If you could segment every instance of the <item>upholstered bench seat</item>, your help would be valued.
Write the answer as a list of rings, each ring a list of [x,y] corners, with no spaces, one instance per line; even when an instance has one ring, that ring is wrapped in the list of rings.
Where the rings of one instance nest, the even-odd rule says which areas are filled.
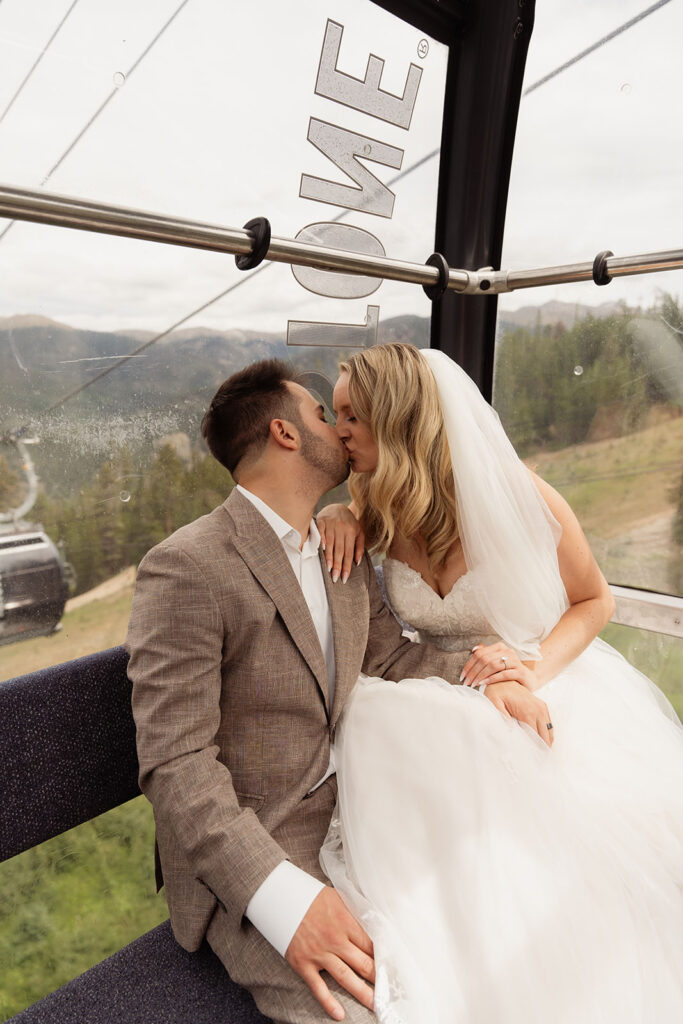
[[[0,684],[0,747],[2,751],[0,817],[0,860],[5,860],[139,795],[135,733],[130,704],[131,687],[126,673],[127,655],[122,646]],[[267,1024],[249,994],[232,982],[224,968],[208,947],[190,955],[176,943],[167,921],[11,1019],[14,1024],[180,1024]]]
[[[174,941],[168,920],[104,961],[12,1018],[8,1024],[268,1024],[267,1019],[259,1013],[249,993],[232,982],[218,959],[205,944],[197,953],[189,954]]]

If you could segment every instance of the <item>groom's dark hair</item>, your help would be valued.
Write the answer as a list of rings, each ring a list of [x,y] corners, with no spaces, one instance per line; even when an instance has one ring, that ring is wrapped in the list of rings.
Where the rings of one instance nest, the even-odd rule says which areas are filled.
[[[301,421],[298,402],[285,385],[287,381],[300,383],[299,375],[291,365],[279,359],[266,359],[251,364],[224,381],[214,396],[201,424],[202,434],[213,456],[232,473],[246,454],[257,455],[267,442],[270,422],[275,418],[288,419],[300,427]]]

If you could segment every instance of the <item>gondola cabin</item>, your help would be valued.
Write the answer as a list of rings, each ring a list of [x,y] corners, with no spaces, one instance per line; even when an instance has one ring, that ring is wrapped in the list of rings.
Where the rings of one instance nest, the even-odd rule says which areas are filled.
[[[0,646],[19,640],[51,634],[59,628],[69,589],[65,564],[56,546],[41,528],[30,527],[19,532],[0,533]]]

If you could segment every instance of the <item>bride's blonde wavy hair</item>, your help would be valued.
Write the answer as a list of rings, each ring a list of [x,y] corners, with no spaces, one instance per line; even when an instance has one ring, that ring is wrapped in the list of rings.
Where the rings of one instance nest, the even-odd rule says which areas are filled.
[[[378,449],[377,468],[371,473],[350,473],[349,489],[365,530],[368,548],[385,554],[396,535],[411,539],[419,534],[426,544],[428,558],[433,567],[442,563],[458,534],[452,464],[434,376],[417,348],[409,344],[390,343],[359,352],[340,365],[340,371],[349,373],[348,392],[353,414],[368,426]]]

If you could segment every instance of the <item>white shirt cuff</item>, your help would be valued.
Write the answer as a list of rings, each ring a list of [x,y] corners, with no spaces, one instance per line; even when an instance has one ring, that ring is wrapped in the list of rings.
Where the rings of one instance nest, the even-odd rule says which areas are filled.
[[[313,901],[321,890],[325,888],[324,884],[290,862],[285,860],[278,864],[253,895],[246,909],[246,916],[271,945],[284,957],[291,940]]]

